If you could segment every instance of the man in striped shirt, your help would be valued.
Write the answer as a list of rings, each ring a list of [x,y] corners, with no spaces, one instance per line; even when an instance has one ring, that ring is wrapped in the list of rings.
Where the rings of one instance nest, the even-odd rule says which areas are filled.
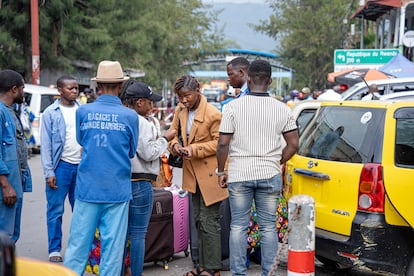
[[[230,266],[232,275],[246,275],[246,247],[247,231],[252,200],[255,199],[261,234],[262,268],[262,275],[268,275],[277,252],[278,242],[276,230],[276,216],[277,202],[282,186],[281,165],[291,158],[297,150],[298,144],[298,134],[295,120],[288,106],[270,96],[267,92],[268,87],[271,83],[271,65],[265,60],[255,60],[250,65],[248,71],[248,78],[249,94],[227,104],[222,117],[217,153],[218,167],[216,171],[218,178],[218,184],[223,188],[229,188],[231,215],[230,250]],[[228,173],[224,171],[226,160],[229,155]],[[287,143],[284,148],[283,137]]]

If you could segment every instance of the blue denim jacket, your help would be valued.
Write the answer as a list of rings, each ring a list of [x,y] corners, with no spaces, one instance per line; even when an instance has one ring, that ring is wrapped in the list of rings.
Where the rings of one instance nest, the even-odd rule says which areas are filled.
[[[64,118],[62,113],[60,109],[60,103],[61,99],[57,99],[53,104],[46,108],[42,116],[40,139],[41,145],[41,158],[43,169],[44,177],[47,178],[52,176],[56,176],[54,172],[61,158],[63,152],[66,136],[66,127]],[[75,102],[75,104],[79,105],[79,102]]]
[[[75,192],[75,199],[88,202],[101,203],[117,203],[129,201],[132,197],[131,186],[131,165],[130,158],[135,157],[138,140],[138,126],[139,121],[137,113],[131,109],[122,106],[121,100],[115,96],[107,94],[103,94],[96,99],[93,103],[85,104],[78,108],[76,114],[76,125],[77,141],[82,147],[82,159],[78,167]]]
[[[19,163],[17,153],[17,149],[16,128],[13,116],[7,106],[0,102],[0,125],[1,123],[0,132],[1,145],[0,160],[0,175],[6,175],[10,183],[15,190],[18,199],[22,198],[23,194],[22,181],[20,173]],[[0,198],[3,198],[2,189],[0,189]]]

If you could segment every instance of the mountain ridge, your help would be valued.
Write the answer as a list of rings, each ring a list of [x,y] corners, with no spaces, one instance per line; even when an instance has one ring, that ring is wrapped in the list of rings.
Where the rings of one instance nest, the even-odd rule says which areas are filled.
[[[278,45],[275,40],[253,29],[250,25],[259,25],[261,20],[268,20],[272,12],[268,4],[252,3],[236,3],[225,2],[221,3],[212,3],[212,10],[219,12],[217,25],[219,29],[223,28],[225,39],[233,41],[238,44],[238,48],[257,51],[275,53]]]

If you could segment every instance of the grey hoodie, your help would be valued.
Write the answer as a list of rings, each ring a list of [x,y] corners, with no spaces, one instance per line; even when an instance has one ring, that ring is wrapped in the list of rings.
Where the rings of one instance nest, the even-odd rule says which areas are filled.
[[[144,178],[145,179],[156,180],[160,170],[160,158],[165,151],[167,150],[168,146],[168,141],[163,137],[157,138],[156,126],[146,118],[138,114],[139,120],[139,129],[138,144],[136,154],[131,160],[132,172],[132,179]]]

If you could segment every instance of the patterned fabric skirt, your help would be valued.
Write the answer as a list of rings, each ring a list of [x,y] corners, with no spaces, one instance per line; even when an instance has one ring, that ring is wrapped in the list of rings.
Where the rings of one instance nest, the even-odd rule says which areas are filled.
[[[96,230],[92,246],[88,259],[85,270],[86,272],[92,274],[99,275],[99,269],[101,250],[101,245],[100,238],[99,229],[96,229]],[[125,266],[128,267],[130,266],[130,242],[128,239],[127,246],[127,255],[125,261]]]

